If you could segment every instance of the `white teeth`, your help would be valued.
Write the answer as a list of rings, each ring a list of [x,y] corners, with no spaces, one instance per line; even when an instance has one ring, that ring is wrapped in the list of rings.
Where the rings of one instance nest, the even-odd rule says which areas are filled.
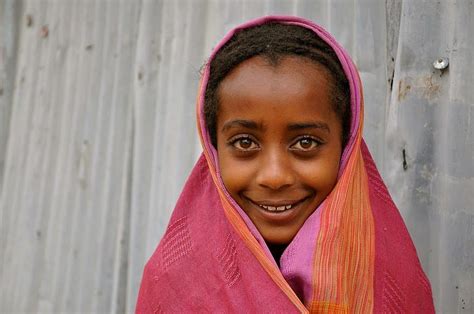
[[[261,207],[269,211],[273,211],[273,212],[277,211],[279,212],[293,208],[292,207],[291,203],[290,205],[277,206],[259,205]]]

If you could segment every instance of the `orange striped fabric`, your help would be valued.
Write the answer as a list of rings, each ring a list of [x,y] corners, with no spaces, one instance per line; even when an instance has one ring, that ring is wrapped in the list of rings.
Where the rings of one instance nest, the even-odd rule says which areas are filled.
[[[373,313],[374,299],[375,232],[375,228],[369,196],[367,175],[361,150],[363,119],[360,119],[354,144],[346,167],[336,186],[326,201],[326,205],[321,218],[321,227],[317,241],[313,267],[313,294],[310,306],[310,313]],[[360,90],[361,97],[360,110],[360,116],[363,117],[363,103],[362,90]]]
[[[366,174],[359,143],[357,143],[356,148],[349,160],[347,168],[335,189],[328,199],[326,207],[322,214],[321,223],[321,228],[318,239],[314,261],[313,285],[314,289],[310,311],[316,313],[346,313],[348,309],[355,313],[368,313],[372,312],[374,300],[374,289],[373,284],[375,251],[374,224],[368,196],[367,174]]]

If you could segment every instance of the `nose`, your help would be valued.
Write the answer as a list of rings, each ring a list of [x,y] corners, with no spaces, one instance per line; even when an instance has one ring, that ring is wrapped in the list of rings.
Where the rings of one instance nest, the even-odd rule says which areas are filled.
[[[285,152],[276,149],[268,151],[261,155],[259,169],[256,175],[256,181],[258,185],[274,190],[280,190],[294,184],[295,180],[295,174],[291,166],[291,162],[286,152]]]

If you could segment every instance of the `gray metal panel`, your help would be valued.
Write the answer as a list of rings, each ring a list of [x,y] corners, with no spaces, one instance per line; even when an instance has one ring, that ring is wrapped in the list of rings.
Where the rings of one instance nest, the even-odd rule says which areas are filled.
[[[130,209],[128,188],[129,184],[132,147],[133,98],[130,76],[135,58],[139,5],[126,1],[116,4],[111,2],[57,1],[24,1],[22,5],[22,15],[18,22],[18,39],[16,77],[1,203],[2,262],[0,291],[2,312],[22,311],[35,312],[71,311],[82,312],[104,312],[116,307],[124,311],[124,289],[119,296],[121,268],[121,257],[129,222],[127,216]],[[26,15],[32,15],[32,25],[26,26]]]
[[[442,313],[460,312],[473,313],[474,290],[474,249],[474,192],[474,115],[474,73],[473,69],[474,41],[472,34],[474,30],[474,3],[470,1],[405,1],[402,6],[400,32],[393,87],[389,109],[384,164],[384,174],[393,196],[405,219],[408,228],[416,244],[421,261],[431,280],[438,311]],[[433,67],[433,62],[441,57],[449,57],[449,66],[443,73]],[[406,169],[403,168],[403,151],[405,151]]]
[[[21,2],[16,2],[13,0],[0,1],[0,192],[2,188],[5,163],[7,142],[8,142],[14,85],[16,70],[17,57],[18,31],[19,24],[15,22],[20,18],[21,10]]]
[[[196,133],[194,107],[201,66],[218,40],[232,27],[248,19],[267,14],[295,14],[312,19],[327,28],[355,58],[364,84],[366,108],[365,138],[406,221],[432,284],[438,312],[472,312],[473,290],[474,161],[473,92],[473,1],[375,1],[272,0],[252,1],[210,0],[144,1],[32,0],[24,1],[0,0],[0,111],[0,250],[0,311],[132,312],[144,264],[158,243],[187,176],[201,150]],[[440,56],[450,57],[450,69],[441,76],[430,64]],[[403,148],[408,168],[403,170]],[[46,24],[49,30],[47,37],[42,29]]]

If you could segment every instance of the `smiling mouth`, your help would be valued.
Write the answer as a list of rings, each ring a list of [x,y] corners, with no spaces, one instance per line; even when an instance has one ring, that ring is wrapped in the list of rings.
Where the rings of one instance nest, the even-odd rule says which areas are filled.
[[[291,204],[287,205],[279,206],[261,205],[257,205],[264,209],[268,211],[275,212],[280,212],[282,211],[291,209],[294,205],[295,204]]]
[[[307,199],[308,198],[303,198],[303,199],[296,201],[290,201],[286,203],[282,202],[278,204],[266,204],[263,202],[256,202],[249,199],[249,201],[253,203],[255,205],[268,212],[275,213],[285,212],[294,208]]]

